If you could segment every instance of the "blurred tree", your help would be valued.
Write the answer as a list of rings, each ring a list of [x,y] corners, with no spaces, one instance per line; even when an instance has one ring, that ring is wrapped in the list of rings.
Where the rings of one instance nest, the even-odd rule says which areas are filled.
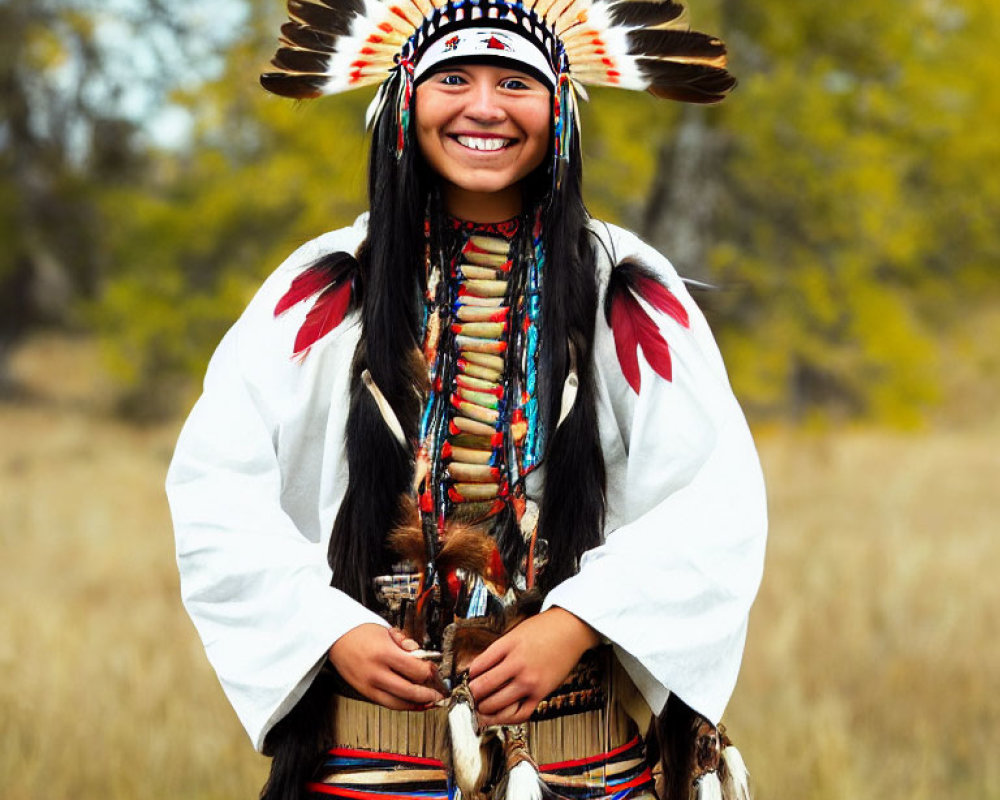
[[[191,142],[182,150],[161,151],[154,157],[156,179],[143,187],[124,187],[106,197],[105,214],[117,222],[110,241],[114,265],[100,302],[92,307],[92,317],[103,337],[112,367],[121,387],[122,410],[134,417],[155,417],[174,410],[186,387],[178,378],[200,376],[209,354],[264,278],[297,246],[328,230],[351,222],[364,206],[365,157],[364,110],[369,99],[361,94],[300,105],[266,94],[256,81],[274,47],[284,7],[269,0],[248,0],[246,22],[226,54],[223,72],[218,78],[172,96],[172,101],[188,110],[196,122]]]
[[[151,102],[161,88],[155,79],[166,48],[187,35],[176,5],[168,7],[159,0],[99,4],[82,0],[3,0],[0,5],[0,237],[0,392],[9,385],[6,364],[10,348],[27,329],[39,323],[68,324],[78,299],[94,296],[107,263],[98,201],[105,188],[132,178],[145,163],[139,123],[124,110],[124,102],[137,96],[129,90],[142,78],[141,96]],[[115,32],[119,38],[131,36],[130,47],[146,69],[131,69],[111,47]]]
[[[993,273],[1000,236],[986,221],[999,210],[995,174],[979,174],[986,163],[997,163],[998,141],[976,117],[997,108],[999,68],[981,45],[983,30],[997,30],[998,8],[984,0],[901,2],[845,7],[780,1],[763,7],[722,0],[717,7],[741,87],[722,108],[686,110],[679,125],[660,138],[656,171],[648,197],[644,232],[691,276],[708,276],[727,290],[714,297],[733,380],[756,413],[807,415],[815,410],[913,422],[940,390],[937,343],[945,326],[962,314],[963,291],[998,285]]]
[[[635,227],[675,261],[683,273],[724,287],[707,297],[738,391],[754,414],[808,416],[816,412],[914,422],[940,390],[941,341],[971,307],[997,295],[999,177],[984,165],[996,163],[1000,140],[983,121],[1000,111],[1000,68],[981,43],[982,31],[996,30],[1000,8],[987,0],[889,0],[876,6],[834,7],[777,0],[766,9],[729,0],[696,4],[696,28],[719,31],[727,40],[741,85],[729,101],[717,108],[683,108],[625,92],[596,91],[583,119],[588,203],[596,215]],[[172,96],[197,122],[187,147],[147,154],[149,183],[104,193],[100,210],[110,220],[107,289],[94,311],[134,414],[157,414],[168,408],[177,376],[199,374],[209,351],[266,274],[299,243],[346,222],[364,207],[365,139],[361,121],[370,93],[360,92],[299,106],[267,95],[256,84],[285,10],[275,0],[242,0],[249,12],[226,52],[222,76]]]

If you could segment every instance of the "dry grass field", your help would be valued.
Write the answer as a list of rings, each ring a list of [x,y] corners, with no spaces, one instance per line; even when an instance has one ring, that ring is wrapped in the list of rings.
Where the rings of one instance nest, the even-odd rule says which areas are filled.
[[[752,770],[759,800],[1000,798],[1000,527],[1000,455],[996,425],[973,430],[895,434],[877,431],[761,432],[759,440],[770,487],[772,530],[766,579],[753,618],[744,671],[726,720]],[[41,340],[20,354],[16,367],[35,400],[0,406],[0,796],[8,800],[192,800],[254,797],[266,771],[229,709],[179,603],[169,523],[161,486],[178,423],[136,430],[102,414],[95,356],[88,346]]]

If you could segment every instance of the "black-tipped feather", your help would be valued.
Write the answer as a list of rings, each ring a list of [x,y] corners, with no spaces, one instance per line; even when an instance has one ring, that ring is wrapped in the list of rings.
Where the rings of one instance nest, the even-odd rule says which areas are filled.
[[[727,93],[710,93],[689,87],[680,87],[658,88],[654,86],[648,89],[649,93],[660,99],[704,105],[716,104],[726,99]]]
[[[319,53],[313,51],[288,48],[279,48],[271,62],[277,68],[297,73],[316,74],[322,74],[326,72],[329,61],[329,54]]]
[[[315,2],[333,9],[335,11],[343,11],[352,14],[356,16],[365,13],[365,4],[360,0],[313,0]]]
[[[736,84],[735,78],[724,69],[697,64],[686,64],[650,58],[637,58],[636,63],[650,82],[649,91],[659,97],[698,103],[713,103],[722,100]]]
[[[680,4],[668,1],[662,2],[646,2],[642,0],[623,0],[610,6],[609,10],[609,17],[614,24],[630,27],[646,27],[660,25],[674,21],[684,13],[684,7]]]
[[[325,5],[321,5],[305,0],[288,0],[288,12],[294,19],[303,23],[307,26],[332,35],[348,35],[351,23],[356,15],[353,9],[348,4],[335,8]]]
[[[319,97],[322,93],[322,87],[329,79],[324,75],[305,75],[282,73],[265,73],[260,76],[261,87],[274,94],[294,99],[307,99]]]
[[[282,38],[290,45],[300,48],[322,52],[335,52],[336,37],[324,33],[300,24],[294,21],[290,20],[281,27]]]
[[[354,15],[361,15],[365,10],[365,6],[363,0],[315,0],[320,3],[335,10],[348,12]]]
[[[696,60],[718,67],[725,66],[726,49],[724,44],[717,38],[698,32],[675,30],[658,30],[633,30],[627,34],[629,53],[636,55],[645,55],[664,58],[680,58]]]

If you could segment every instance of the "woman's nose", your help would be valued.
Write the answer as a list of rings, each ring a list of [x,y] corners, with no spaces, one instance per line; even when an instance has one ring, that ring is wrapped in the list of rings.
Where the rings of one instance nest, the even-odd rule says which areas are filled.
[[[493,123],[503,121],[507,115],[501,103],[492,81],[477,81],[473,85],[469,104],[466,109],[467,116],[476,121],[483,123]]]

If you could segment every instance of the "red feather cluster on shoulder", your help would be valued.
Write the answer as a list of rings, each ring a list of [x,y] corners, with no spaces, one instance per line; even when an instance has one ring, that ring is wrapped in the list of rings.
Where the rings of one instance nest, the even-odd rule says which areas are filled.
[[[640,390],[641,381],[637,350],[641,347],[645,358],[655,372],[668,381],[672,379],[672,364],[669,346],[662,336],[656,323],[636,298],[640,298],[654,308],[666,314],[683,327],[689,327],[689,316],[682,304],[650,271],[634,261],[626,259],[612,270],[605,301],[605,316],[612,329],[617,355],[625,378],[636,393]]]
[[[315,300],[296,336],[292,358],[304,358],[311,346],[339,325],[351,308],[354,297],[354,281],[359,263],[350,253],[336,252],[324,256],[304,269],[292,282],[289,288],[275,306],[274,315],[279,316],[297,304],[315,296]]]

